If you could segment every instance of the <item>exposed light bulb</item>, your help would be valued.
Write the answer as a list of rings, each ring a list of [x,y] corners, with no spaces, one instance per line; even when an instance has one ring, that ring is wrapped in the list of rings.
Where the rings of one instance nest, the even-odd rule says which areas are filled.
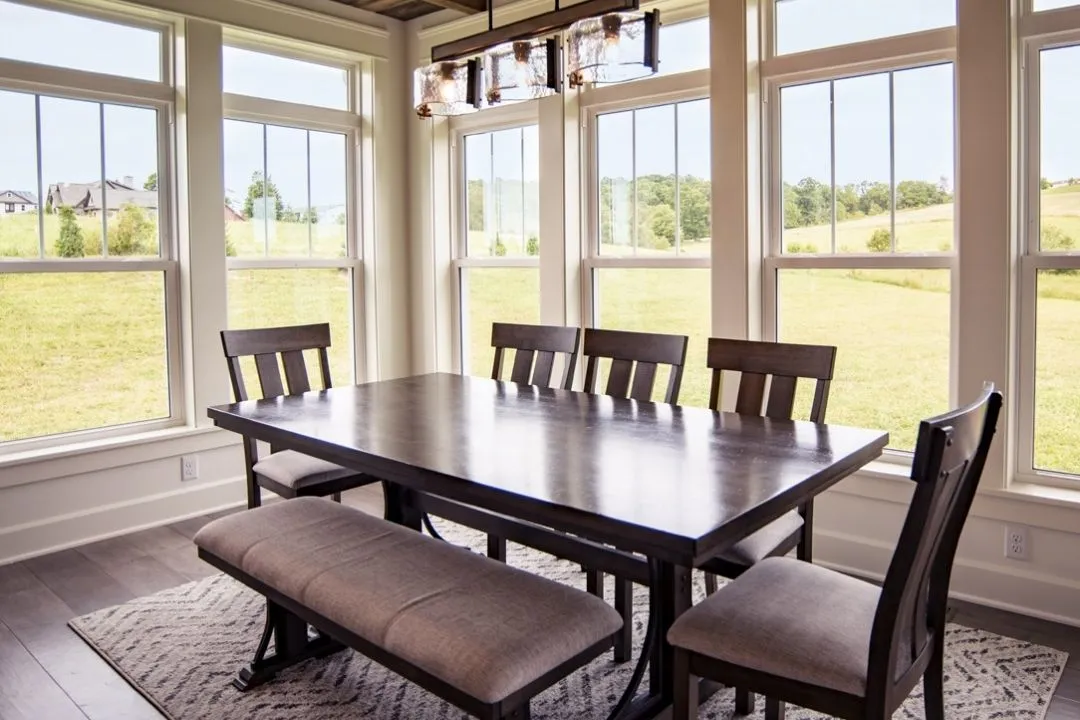
[[[440,66],[438,85],[438,94],[441,101],[448,104],[459,101],[457,85],[455,77],[456,66],[452,63],[444,63]]]
[[[613,66],[619,64],[621,60],[621,49],[618,35],[613,36],[605,36],[602,54],[602,63]]]
[[[518,87],[526,87],[530,84],[531,76],[530,68],[531,52],[532,48],[529,42],[516,42],[513,44],[514,66],[514,84]]]

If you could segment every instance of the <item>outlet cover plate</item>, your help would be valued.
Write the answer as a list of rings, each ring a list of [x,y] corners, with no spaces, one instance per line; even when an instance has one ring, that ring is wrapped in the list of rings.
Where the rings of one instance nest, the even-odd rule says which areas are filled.
[[[182,481],[190,481],[197,480],[199,475],[198,458],[196,455],[186,455],[181,457]]]
[[[1025,561],[1029,559],[1029,543],[1028,530],[1026,527],[1017,525],[1010,525],[1005,527],[1005,554],[1006,558]]]

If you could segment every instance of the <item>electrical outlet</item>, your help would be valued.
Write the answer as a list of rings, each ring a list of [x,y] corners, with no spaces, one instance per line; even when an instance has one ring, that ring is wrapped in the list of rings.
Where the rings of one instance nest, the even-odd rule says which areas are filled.
[[[1005,537],[1005,554],[1006,558],[1025,561],[1029,559],[1028,533],[1026,527],[1020,526],[1006,526]]]
[[[198,462],[198,457],[195,455],[186,455],[181,457],[182,481],[188,481],[197,480],[199,475]]]

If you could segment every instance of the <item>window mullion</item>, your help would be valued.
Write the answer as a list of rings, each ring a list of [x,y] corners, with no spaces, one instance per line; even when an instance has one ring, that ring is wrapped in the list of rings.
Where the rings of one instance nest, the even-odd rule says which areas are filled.
[[[679,112],[680,104],[676,103],[673,108],[674,116],[674,189],[675,221],[674,234],[676,255],[681,254],[681,208],[680,193],[681,177],[679,163]]]
[[[261,191],[263,210],[264,216],[263,220],[264,230],[264,256],[269,258],[269,220],[270,210],[268,206],[269,198],[268,152],[268,128],[266,124],[262,124],[263,146],[262,168],[263,172]],[[274,207],[276,221],[276,198],[275,196]]]
[[[308,243],[308,256],[313,258],[313,233],[312,212],[311,179],[311,144],[310,140],[311,130],[305,130],[306,152],[306,198],[305,221],[307,225]]]
[[[896,118],[895,109],[894,72],[890,71],[888,75],[889,101],[889,138],[890,192],[890,252],[895,253],[897,244],[896,233],[896,213],[897,195],[895,165],[896,158],[895,153],[895,122]]]
[[[43,187],[44,183],[43,178],[42,143],[40,95],[34,94],[35,106],[36,159],[38,195],[39,258],[45,259],[45,197]]]
[[[105,116],[105,107],[103,103],[99,103],[99,124],[100,146],[101,180],[100,206],[102,231],[101,248],[103,257],[108,257],[108,246],[107,241],[108,221],[107,202],[106,198],[107,190],[106,165],[106,139]]]
[[[830,184],[831,188],[830,235],[831,251],[833,255],[837,252],[836,242],[837,231],[836,224],[836,151],[835,108],[835,82],[830,79],[829,84],[830,128]]]
[[[637,143],[636,120],[637,119],[636,110],[631,112],[631,162],[633,193],[632,232],[632,252],[636,257],[638,248],[639,236],[638,220],[639,188],[637,172],[637,162],[636,151]]]

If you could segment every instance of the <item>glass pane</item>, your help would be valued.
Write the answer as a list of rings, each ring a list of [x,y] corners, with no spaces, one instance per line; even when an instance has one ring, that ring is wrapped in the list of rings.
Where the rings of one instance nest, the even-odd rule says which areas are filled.
[[[831,134],[831,90],[829,82],[783,87],[780,92],[781,116],[781,170],[783,193],[783,253],[832,252],[832,233],[830,205],[832,201]]]
[[[486,228],[486,238],[488,242],[488,254],[495,256],[520,256],[525,254],[524,218],[523,146],[521,128],[491,132],[491,158],[493,182],[491,188],[491,211]]]
[[[843,253],[886,252],[892,251],[891,232],[892,196],[890,174],[890,104],[889,73],[838,80],[833,85],[834,113],[836,207],[836,251]]]
[[[950,280],[948,269],[934,270],[778,270],[778,340],[785,342],[837,345],[838,353],[826,419],[827,423],[888,430],[891,449],[913,450],[919,420],[945,411],[949,405]],[[796,415],[807,418],[811,393],[808,383],[801,383]]]
[[[1034,465],[1037,469],[1080,474],[1080,426],[1077,422],[1076,408],[1080,405],[1080,387],[1076,382],[1076,359],[1080,347],[1080,271],[1074,269],[1040,270],[1037,275],[1034,422]]]
[[[106,186],[104,203],[106,208],[109,256],[159,256],[159,221],[157,110],[113,105],[104,105]]]
[[[45,235],[45,252],[47,256],[70,258],[101,256],[103,252],[101,201],[102,192],[101,105],[97,103],[40,96],[41,156],[43,182],[47,189]]]
[[[269,254],[276,257],[307,257],[311,254],[309,226],[306,218],[308,201],[307,133],[301,129],[266,125],[267,176],[265,202],[267,210]]]
[[[1080,74],[1080,45],[1040,51],[1041,108],[1041,147],[1040,160],[1041,182],[1041,225],[1039,249],[1044,252],[1080,251],[1080,140],[1076,133],[1076,118],[1080,116],[1080,89],[1075,81]]]
[[[466,254],[470,256],[490,255],[490,248],[486,233],[486,229],[490,224],[489,215],[494,215],[494,206],[488,201],[492,191],[492,139],[490,133],[465,136],[465,158],[467,231]]]
[[[690,340],[678,404],[707,407],[711,375],[706,366],[707,339],[710,334],[710,282],[708,269],[651,269],[603,268],[595,271],[595,296],[594,316],[599,328],[688,335]],[[653,398],[662,399],[668,378],[668,371],[658,371]],[[596,386],[602,391],[604,377]]]
[[[348,188],[346,162],[347,144],[345,135],[336,133],[309,131],[310,159],[311,207],[307,218],[311,225],[313,250],[312,256],[322,258],[344,257],[348,255],[346,242],[347,232],[347,196]]]
[[[633,147],[634,135],[634,123],[633,110],[600,115],[597,119],[597,152],[599,192],[599,241],[598,252],[607,255],[633,255],[634,239],[634,156],[626,150]]]
[[[226,222],[226,251],[228,255],[245,258],[266,256],[267,217],[271,210],[271,203],[265,196],[262,179],[264,171],[264,125],[233,120],[224,120],[224,176],[226,193],[224,215]]]
[[[954,176],[954,112],[953,65],[945,64],[894,73],[894,124],[896,199],[896,249],[901,252],[935,252],[952,250],[954,234],[953,180]]]
[[[0,0],[0,58],[159,82],[161,78],[161,36],[157,31],[93,19],[87,17]]]
[[[1038,11],[1069,7],[1080,5],[1080,0],[1034,0],[1033,5],[1033,10]]]
[[[708,257],[710,253],[711,221],[711,179],[710,116],[708,99],[677,104],[679,193],[680,254]]]
[[[540,212],[539,144],[538,127],[533,125],[522,128],[523,152],[522,156],[524,184],[523,191],[525,246],[524,251],[527,256],[539,256],[540,240],[539,218]]]
[[[316,269],[254,269],[232,270],[228,271],[228,295],[229,327],[234,329],[282,326],[329,322],[331,327],[331,346],[328,351],[332,379],[335,385],[347,385],[354,382],[353,347],[353,301],[351,269],[343,268],[320,268]],[[317,364],[307,357],[312,389],[322,387]],[[244,367],[245,377],[256,377],[252,364]]]
[[[20,351],[0,353],[0,393],[6,399],[0,405],[0,442],[98,428],[169,417],[169,385],[163,272],[105,272],[101,273],[46,273],[24,274],[0,273],[0,347],[18,347]]]
[[[666,75],[705,68],[710,66],[709,49],[709,18],[698,19],[671,24],[662,24],[660,30],[660,61],[658,74]]]
[[[467,233],[466,254],[473,257],[539,255],[539,145],[536,125],[468,136],[465,140],[465,164]]]
[[[463,367],[466,374],[490,378],[494,355],[491,343],[492,322],[538,324],[540,319],[539,268],[462,268],[461,273],[462,292],[463,342]]]
[[[35,102],[34,95],[0,91],[0,137],[5,138],[0,144],[0,257],[39,258],[39,208],[37,171]]]
[[[786,54],[952,26],[956,24],[956,4],[954,0],[880,0],[873,2],[866,0],[775,0],[776,54]]]
[[[223,92],[342,110],[349,110],[349,74],[344,68],[233,47],[223,46]]]
[[[662,105],[635,111],[635,139],[634,148],[637,228],[636,254],[640,256],[654,256],[674,252],[676,222],[675,199],[675,105]]]

